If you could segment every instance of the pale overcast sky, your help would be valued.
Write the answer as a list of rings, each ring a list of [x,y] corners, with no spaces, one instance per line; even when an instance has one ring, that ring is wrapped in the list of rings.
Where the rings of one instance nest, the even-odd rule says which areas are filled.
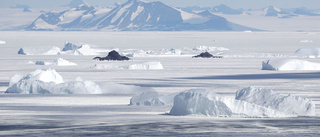
[[[267,6],[272,5],[281,8],[292,8],[305,7],[311,9],[320,9],[320,0],[143,0],[146,1],[159,1],[163,2],[168,5],[178,7],[196,6],[207,7],[218,6],[216,5],[224,4],[229,6],[233,8],[241,8],[248,9],[250,8],[255,9],[267,7]],[[39,8],[58,7],[62,5],[68,4],[71,0],[0,0],[0,8],[5,8],[12,7],[18,4],[28,5],[33,8]],[[128,0],[84,0],[91,5],[97,5],[101,7],[104,7],[114,5],[112,4],[116,2],[123,3],[127,1]]]

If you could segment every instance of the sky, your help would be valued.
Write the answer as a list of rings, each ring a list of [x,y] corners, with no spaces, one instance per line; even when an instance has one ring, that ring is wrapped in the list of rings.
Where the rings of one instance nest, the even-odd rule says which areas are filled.
[[[320,0],[142,0],[145,1],[160,1],[168,5],[176,7],[198,6],[203,7],[211,7],[216,6],[222,4],[224,4],[232,8],[236,8],[237,9],[241,8],[246,9],[258,9],[267,7],[271,5],[275,6],[279,8],[294,8],[305,7],[311,9],[320,9]],[[59,6],[68,4],[71,0],[0,0],[0,8],[6,8],[13,7],[18,4],[27,5],[31,7],[32,8],[42,8],[59,7]],[[116,2],[123,3],[127,1],[128,0],[84,0],[89,4],[95,6],[104,7],[111,6]]]

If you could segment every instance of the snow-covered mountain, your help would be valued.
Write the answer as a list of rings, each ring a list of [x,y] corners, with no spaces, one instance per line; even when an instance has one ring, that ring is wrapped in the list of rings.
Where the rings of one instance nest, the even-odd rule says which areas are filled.
[[[240,10],[236,9],[233,9],[223,4],[221,4],[221,5],[213,7],[211,11],[214,13],[230,14],[242,14],[242,10],[238,9]]]
[[[225,18],[217,16],[208,11],[197,13],[188,13],[169,6],[159,2],[147,2],[136,0],[130,0],[125,3],[118,6],[109,11],[105,9],[100,9],[84,4],[66,11],[60,12],[50,12],[43,14],[36,19],[26,30],[99,30],[108,31],[112,30],[129,31],[133,30],[140,31],[173,31],[196,30],[206,30],[229,31],[235,30],[239,31],[246,30],[256,30],[229,22]]]
[[[79,4],[80,5],[83,5],[81,4],[89,5],[83,0],[72,0],[71,2],[66,5],[62,5],[64,6],[72,8],[77,8]]]

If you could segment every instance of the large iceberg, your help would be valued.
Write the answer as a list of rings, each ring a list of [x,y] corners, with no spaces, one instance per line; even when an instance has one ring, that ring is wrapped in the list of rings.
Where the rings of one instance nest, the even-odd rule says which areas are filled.
[[[250,87],[242,89],[236,92],[236,99],[256,104],[262,106],[270,108],[284,113],[287,115],[308,116],[314,116],[315,114],[315,104],[310,100],[309,99],[296,96],[289,95],[285,96],[278,93],[276,93],[269,89],[265,89]]]
[[[43,70],[39,69],[25,76],[17,75],[13,76],[10,81],[9,87],[6,91],[5,93],[10,93],[31,94],[101,94],[102,92],[99,86],[95,83],[91,81],[82,81],[80,78],[75,81],[64,82],[62,76],[60,75],[53,69]]]
[[[320,48],[302,48],[297,50],[296,49],[295,54],[302,56],[311,57],[320,57]]]
[[[233,116],[242,117],[281,117],[286,116],[282,112],[247,102],[230,98],[226,98],[219,95],[211,91],[202,89],[196,89],[194,90],[190,90],[182,92],[174,97],[174,104],[169,114],[176,115],[189,115],[196,114],[225,117],[235,117]]]
[[[27,55],[56,55],[60,53],[60,48],[58,47],[50,47],[44,46],[42,47],[27,47],[21,48],[18,52],[18,54]]]
[[[173,106],[169,114],[176,115],[203,115],[229,117],[283,117],[306,116],[315,116],[315,108],[313,102],[307,99],[299,97],[291,96],[287,97],[277,94],[273,92],[268,92],[264,93],[264,91],[271,91],[262,89],[256,90],[251,87],[238,91],[236,99],[223,97],[211,91],[203,89],[198,89],[188,90],[180,93],[174,97]],[[280,100],[284,99],[285,101]]]
[[[319,63],[315,63],[303,60],[295,59],[268,59],[270,60],[264,61],[262,63],[262,70],[320,70],[320,65]]]

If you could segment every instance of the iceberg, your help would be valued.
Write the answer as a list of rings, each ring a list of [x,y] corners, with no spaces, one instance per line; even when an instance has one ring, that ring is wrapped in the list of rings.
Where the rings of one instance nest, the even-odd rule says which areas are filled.
[[[79,78],[75,81],[64,82],[62,76],[59,74],[53,69],[49,69],[45,70],[38,69],[25,76],[17,75],[13,76],[10,81],[9,86],[5,93],[9,93],[30,94],[102,94],[102,92],[99,86],[95,83],[91,81],[83,81]]]
[[[25,55],[58,55],[60,52],[60,48],[58,47],[49,47],[45,46],[43,47],[27,47],[21,48],[18,52],[18,54]]]
[[[147,92],[143,92],[139,94],[133,96],[130,100],[130,105],[143,106],[160,106],[165,104],[159,100],[159,97],[158,92],[154,91],[145,91]]]
[[[77,65],[77,64],[66,60],[62,58],[59,58],[57,59],[52,62],[38,61],[35,62],[36,65],[48,65],[63,66],[73,66]]]
[[[174,101],[172,109],[170,111],[171,115],[203,115],[223,117],[281,117],[285,116],[283,113],[272,109],[254,104],[247,102],[230,98],[226,98],[219,95],[211,91],[203,89],[191,89],[193,90],[188,90],[180,93],[174,97]]]
[[[235,99],[244,101],[256,104],[262,106],[274,109],[275,110],[280,111],[286,114],[287,115],[308,116],[314,116],[315,114],[315,104],[310,100],[309,99],[296,96],[289,95],[285,96],[278,93],[276,93],[269,89],[265,89],[250,87],[239,90],[239,91],[236,92],[236,97]]]
[[[320,70],[320,65],[319,63],[315,63],[303,60],[293,59],[270,59],[266,61],[263,61],[262,64],[262,70]]]
[[[313,57],[320,57],[320,48],[303,48],[296,50],[295,53],[296,54],[300,56]]]
[[[77,55],[99,55],[99,52],[101,51],[92,48],[89,44],[75,44],[70,42],[66,42],[64,47],[61,53],[60,54]]]
[[[122,67],[125,69],[136,70],[159,70],[163,69],[163,67],[161,63],[159,62],[146,62],[144,63],[138,64],[128,65],[130,66],[126,66]]]
[[[222,117],[285,117],[308,116],[315,116],[315,107],[314,103],[310,100],[303,98],[295,96],[285,96],[275,93],[270,90],[264,89],[256,89],[252,87],[247,88],[237,91],[235,99],[223,97],[211,91],[203,89],[194,89],[185,91],[178,94],[174,98],[173,106],[169,114],[174,115],[204,115]]]
[[[1,40],[0,41],[0,45],[5,44],[6,44],[6,42]]]

